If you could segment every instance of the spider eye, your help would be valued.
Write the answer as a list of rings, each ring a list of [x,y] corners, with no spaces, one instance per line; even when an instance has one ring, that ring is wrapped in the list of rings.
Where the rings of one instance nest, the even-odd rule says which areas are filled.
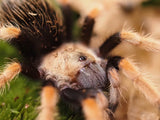
[[[80,56],[79,59],[79,61],[83,61],[87,60],[87,57],[85,56]]]

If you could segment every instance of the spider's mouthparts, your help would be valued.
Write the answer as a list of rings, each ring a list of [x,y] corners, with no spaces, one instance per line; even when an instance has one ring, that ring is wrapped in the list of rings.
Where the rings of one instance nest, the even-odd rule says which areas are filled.
[[[86,66],[80,69],[79,73],[77,77],[77,81],[80,87],[81,86],[83,88],[101,88],[106,87],[108,81],[106,77],[106,73],[105,71],[99,64],[95,63],[91,63]]]

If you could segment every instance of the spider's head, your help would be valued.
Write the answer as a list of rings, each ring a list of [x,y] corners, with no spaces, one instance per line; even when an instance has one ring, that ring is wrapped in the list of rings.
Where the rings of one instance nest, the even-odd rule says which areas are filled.
[[[58,87],[65,87],[63,86],[71,87],[76,89],[83,88],[98,88],[105,87],[106,78],[106,74],[104,69],[101,64],[103,60],[96,56],[91,50],[80,44],[70,43],[69,44],[65,44],[63,45],[58,49],[57,50],[50,53],[44,57],[43,58],[41,64],[39,68],[40,71],[44,71],[42,72],[45,73],[43,77],[47,80],[53,80],[57,86]]]

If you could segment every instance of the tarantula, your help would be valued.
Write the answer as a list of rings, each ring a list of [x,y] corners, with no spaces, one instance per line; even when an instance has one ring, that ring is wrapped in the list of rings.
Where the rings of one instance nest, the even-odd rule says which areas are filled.
[[[108,56],[108,53],[112,51],[115,47],[123,42],[128,42],[149,51],[160,51],[160,43],[150,38],[146,38],[134,32],[123,30],[109,37],[101,46],[97,52],[87,46],[90,40],[95,21],[94,19],[98,13],[98,9],[93,9],[86,17],[82,29],[82,42],[71,42],[71,30],[70,13],[71,9],[67,6],[62,6],[63,19],[64,23],[62,24],[62,19],[59,18],[54,8],[53,8],[44,0],[8,0],[6,1],[2,1],[0,15],[0,39],[4,40],[17,48],[24,59],[19,62],[14,62],[9,64],[0,75],[0,88],[2,88],[17,75],[21,72],[29,77],[36,79],[40,79],[44,82],[41,95],[41,110],[37,118],[39,120],[50,120],[54,119],[53,115],[55,111],[55,107],[58,100],[59,96],[66,102],[74,106],[81,108],[87,120],[107,120],[114,119],[114,114],[119,101],[119,94],[118,90],[120,81],[119,76],[120,70],[126,76],[133,81],[135,85],[146,97],[152,104],[160,106],[160,94],[156,89],[142,74],[138,69],[128,58],[124,58],[120,56]]]

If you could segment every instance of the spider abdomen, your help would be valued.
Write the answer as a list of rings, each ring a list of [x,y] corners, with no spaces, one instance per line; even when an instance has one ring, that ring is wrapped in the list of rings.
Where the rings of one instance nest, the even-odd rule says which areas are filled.
[[[20,29],[20,33],[17,37],[10,40],[10,43],[14,45],[18,48],[21,53],[23,57],[28,58],[36,59],[38,57],[50,52],[50,51],[54,50],[63,43],[61,39],[62,35],[62,25],[60,21],[59,21],[56,13],[54,9],[51,7],[49,5],[45,0],[30,0],[26,1],[22,0],[23,1],[17,0],[13,0],[15,1],[6,1],[2,2],[1,7],[0,15],[1,25],[10,26],[16,27]]]

